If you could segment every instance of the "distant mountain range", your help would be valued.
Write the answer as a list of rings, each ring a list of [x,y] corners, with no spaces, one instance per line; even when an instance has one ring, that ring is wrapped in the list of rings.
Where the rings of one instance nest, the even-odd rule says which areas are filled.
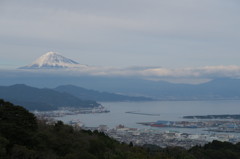
[[[240,99],[240,79],[220,78],[219,79],[215,79],[205,83],[199,84],[179,84],[171,83],[163,81],[154,81],[142,80],[128,79],[120,81],[113,81],[108,84],[108,88],[110,87],[114,90],[121,93],[131,95],[139,95],[151,97],[160,100],[211,100],[236,99]],[[96,86],[97,90],[102,90],[100,88]],[[103,82],[100,86],[104,86]],[[114,82],[120,82],[118,84]]]
[[[159,100],[222,100],[240,99],[240,79],[221,78],[217,79],[201,84],[181,84],[171,83],[163,81],[152,81],[140,79],[128,78],[110,78],[90,77],[74,78],[74,77],[68,80],[75,85],[80,85],[92,89],[99,90],[103,92],[115,92],[131,96],[143,96],[153,98]],[[65,82],[63,77],[61,82]]]
[[[217,79],[201,84],[178,84],[161,81],[153,81],[137,79],[117,78],[96,78],[98,77],[92,78],[89,77],[85,79],[83,78],[78,78],[77,77],[78,81],[71,81],[77,85],[85,85],[83,86],[91,89],[100,90],[104,92],[118,92],[125,95],[134,96],[143,96],[153,98],[159,100],[225,100],[240,99],[240,79],[221,78]]]
[[[96,84],[96,78],[92,79],[77,78],[74,81],[71,76],[71,81],[68,77],[65,81],[83,85],[88,88],[92,88],[92,90],[72,85],[64,85],[49,89],[41,89],[23,85],[1,86],[0,89],[0,98],[4,99],[19,105],[23,105],[32,110],[35,109],[43,110],[52,109],[56,109],[59,107],[69,106],[76,107],[87,107],[96,106],[99,104],[93,101],[145,101],[153,99],[162,100],[231,100],[240,99],[240,79],[216,79],[206,83],[197,85],[187,84],[175,84],[161,81],[157,82],[144,80],[124,79],[103,79],[99,78]],[[43,82],[58,83],[58,80],[62,82],[64,78],[41,78],[38,82]],[[114,92],[114,91],[123,93],[124,94],[109,93],[105,91]],[[96,90],[102,90],[100,91],[94,91]]]
[[[159,87],[159,89],[152,89],[154,90],[148,92],[149,95],[152,94],[152,96],[157,96],[159,99],[180,100],[225,100],[240,99],[240,80],[238,79],[222,78],[218,78],[220,79],[215,79],[206,83],[194,85],[188,84],[182,84],[162,83]]]
[[[90,107],[100,105],[96,101],[144,101],[153,99],[162,100],[240,100],[240,79],[216,79],[206,83],[197,85],[185,84],[176,84],[165,82],[158,82],[142,80],[136,80],[130,79],[126,80],[108,79],[99,79],[97,84],[96,79],[92,80],[89,79],[77,78],[75,83],[79,85],[80,84],[92,89],[93,88],[100,91],[91,90],[72,85],[65,85],[50,89],[41,89],[23,85],[1,86],[0,89],[0,97],[15,104],[24,106],[30,110],[52,110],[67,106],[76,107]],[[47,81],[51,83],[58,83],[56,78],[50,79],[48,77]],[[114,91],[123,93],[125,95],[112,93],[107,93],[107,89],[110,92]],[[43,82],[46,84],[44,80],[40,80],[37,78],[39,82]],[[143,97],[133,97],[129,95],[141,96]],[[150,97],[152,98],[145,98]]]
[[[142,101],[151,100],[151,98],[139,97],[134,97],[119,95],[111,93],[104,93],[92,90],[88,90],[80,87],[72,86],[60,86],[54,89],[46,89],[48,88],[41,89],[32,87],[22,84],[18,84],[10,86],[0,86],[0,98],[18,105],[21,105],[30,110],[55,110],[61,107],[95,107],[101,105],[95,101]]]
[[[75,96],[81,99],[89,100],[102,101],[138,101],[145,101],[154,100],[151,98],[143,97],[139,97],[129,96],[112,93],[95,91],[96,90],[91,90],[76,86],[72,85],[64,85],[56,88],[54,90],[61,92],[67,93]]]

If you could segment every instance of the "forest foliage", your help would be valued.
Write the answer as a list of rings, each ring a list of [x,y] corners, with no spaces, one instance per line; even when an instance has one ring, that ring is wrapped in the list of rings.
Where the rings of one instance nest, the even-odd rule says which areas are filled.
[[[132,144],[119,143],[119,142],[109,137],[103,133],[96,131],[79,130],[60,121],[50,124],[43,120],[39,120],[31,113],[22,107],[13,105],[11,103],[0,100],[0,159],[240,159],[240,143],[234,144],[226,142],[214,141],[203,146],[196,146],[188,150],[180,147],[175,147],[161,148],[153,145],[135,146]]]

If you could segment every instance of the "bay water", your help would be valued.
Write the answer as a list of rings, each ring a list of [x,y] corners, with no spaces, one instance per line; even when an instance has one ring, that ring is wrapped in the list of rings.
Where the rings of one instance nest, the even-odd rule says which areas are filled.
[[[240,100],[217,100],[215,101],[161,101],[139,102],[105,102],[101,103],[104,107],[110,111],[109,113],[102,113],[84,114],[70,115],[56,118],[57,120],[61,120],[67,123],[72,120],[79,120],[84,123],[88,127],[96,127],[100,125],[106,125],[110,128],[113,128],[120,124],[121,124],[127,127],[136,128],[150,128],[150,127],[138,124],[140,122],[154,122],[159,120],[176,121],[190,121],[182,118],[183,116],[192,115],[211,115],[234,114],[240,114]],[[180,129],[183,131],[193,133],[193,131],[199,131],[199,129]],[[127,112],[134,112],[137,114],[125,113]],[[167,130],[164,127],[163,130]],[[197,119],[192,119],[192,121]],[[172,128],[170,129],[177,130]]]

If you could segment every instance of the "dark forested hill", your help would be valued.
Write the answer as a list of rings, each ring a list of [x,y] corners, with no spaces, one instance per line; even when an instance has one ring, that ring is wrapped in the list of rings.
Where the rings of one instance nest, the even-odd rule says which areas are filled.
[[[91,90],[76,86],[72,85],[65,85],[57,87],[56,86],[55,90],[60,92],[64,92],[75,96],[81,99],[93,100],[98,101],[145,101],[152,100],[151,98],[143,97],[135,97],[123,95],[112,93],[105,92],[101,92],[93,90]]]
[[[76,97],[66,93],[60,93],[60,92],[49,89],[42,89],[36,88],[21,84],[16,84],[18,85],[6,86],[0,86],[0,98],[7,100],[13,103],[18,105],[22,105],[26,108],[30,110],[52,110],[57,109],[60,107],[89,107],[98,106],[99,104],[94,101],[86,100],[82,100]]]
[[[143,147],[135,146],[131,144],[120,143],[102,133],[95,131],[93,132],[85,130],[79,130],[64,124],[60,121],[54,122],[50,124],[46,124],[46,121],[36,119],[34,115],[22,107],[13,105],[11,103],[0,100],[0,158],[3,159],[240,159],[240,143],[234,144],[227,142],[214,141],[203,146],[196,146],[188,150],[180,147],[172,147],[162,148],[152,145],[144,145]]]

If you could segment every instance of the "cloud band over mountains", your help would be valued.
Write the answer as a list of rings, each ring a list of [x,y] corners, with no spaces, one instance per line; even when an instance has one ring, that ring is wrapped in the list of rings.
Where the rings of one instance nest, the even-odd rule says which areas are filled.
[[[25,76],[31,74],[35,75],[40,74],[56,75],[67,76],[92,76],[115,77],[132,77],[148,79],[163,80],[191,79],[195,80],[202,79],[228,78],[240,78],[240,66],[234,65],[228,66],[208,66],[193,68],[177,68],[171,69],[173,68],[153,67],[130,67],[126,68],[106,67],[87,66],[85,67],[66,68],[62,69],[26,69],[4,70],[0,70],[1,76]]]
[[[205,80],[209,80],[217,78],[240,78],[240,66],[234,65],[230,65],[226,66],[222,65],[218,66],[191,67],[183,68],[167,68],[156,66],[140,66],[120,68],[115,67],[95,66],[83,65],[78,63],[55,52],[47,52],[32,63],[26,66],[20,67],[16,70],[11,70],[12,74],[6,75],[9,76],[29,75],[33,74],[38,76],[41,75],[46,75],[76,76],[81,76],[85,75],[90,76],[113,77],[129,77],[142,78],[152,80],[167,80],[179,82],[179,80],[190,79],[194,82],[205,79]],[[5,73],[10,71],[5,70]]]
[[[157,67],[131,67],[122,69],[114,68],[107,68],[101,67],[103,68],[95,67],[88,67],[82,70],[77,70],[80,72],[89,74],[93,75],[114,76],[128,76],[149,77],[170,78],[222,78],[226,78],[224,77],[233,78],[239,78],[240,76],[240,66],[232,65],[228,66],[208,66],[193,68],[176,68],[176,69]]]

